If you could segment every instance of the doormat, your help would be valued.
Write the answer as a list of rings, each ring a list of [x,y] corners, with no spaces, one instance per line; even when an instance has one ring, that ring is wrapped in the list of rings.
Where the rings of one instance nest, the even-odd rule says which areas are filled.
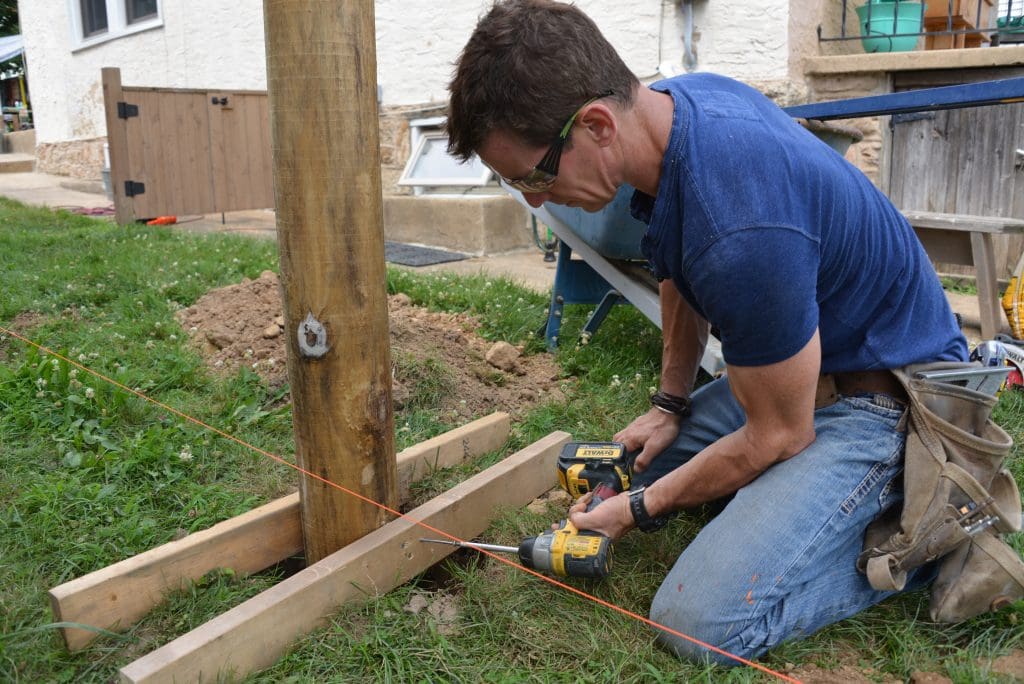
[[[385,260],[392,263],[409,266],[423,266],[462,260],[469,257],[464,254],[440,249],[417,246],[398,242],[385,241]]]

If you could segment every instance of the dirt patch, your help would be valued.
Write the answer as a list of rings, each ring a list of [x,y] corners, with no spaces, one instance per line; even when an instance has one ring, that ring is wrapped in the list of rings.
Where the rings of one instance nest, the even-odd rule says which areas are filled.
[[[389,297],[390,336],[393,370],[393,399],[397,408],[421,401],[428,390],[436,408],[451,416],[466,418],[501,410],[517,416],[541,401],[562,399],[558,368],[548,354],[521,355],[518,349],[486,341],[475,333],[479,323],[470,315],[433,312],[412,305],[405,294]],[[275,387],[287,382],[283,308],[278,276],[267,270],[258,278],[208,292],[191,307],[178,312],[175,317],[216,372],[233,372],[242,365],[248,366]]]
[[[870,668],[859,668],[852,665],[843,665],[829,671],[813,664],[782,671],[787,675],[805,684],[901,684],[902,680],[883,675]]]
[[[997,658],[992,664],[991,671],[1016,682],[1024,682],[1024,650],[1013,650],[1010,654]]]
[[[42,324],[46,319],[46,315],[33,311],[18,313],[7,328],[12,331],[19,334],[24,334],[32,328]],[[0,361],[6,361],[8,348],[13,340],[6,335],[0,333]]]

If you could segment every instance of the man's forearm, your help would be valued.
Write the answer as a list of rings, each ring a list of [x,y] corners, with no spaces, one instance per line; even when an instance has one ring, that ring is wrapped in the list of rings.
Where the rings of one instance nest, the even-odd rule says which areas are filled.
[[[644,504],[651,515],[658,516],[699,505],[733,493],[756,478],[773,464],[795,455],[813,441],[813,434],[798,441],[789,440],[765,443],[756,443],[748,427],[744,426],[737,431],[727,435],[707,447],[688,462],[647,487]]]
[[[661,391],[678,396],[688,396],[694,384],[699,366],[707,341],[709,325],[688,304],[670,280],[663,280],[659,287],[662,317],[663,352],[662,356]]]

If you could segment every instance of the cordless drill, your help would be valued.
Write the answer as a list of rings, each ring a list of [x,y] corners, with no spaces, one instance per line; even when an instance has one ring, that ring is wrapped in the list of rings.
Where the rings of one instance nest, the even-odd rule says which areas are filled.
[[[577,529],[567,518],[558,523],[557,528],[523,540],[518,547],[432,539],[420,540],[503,553],[516,553],[525,567],[563,577],[603,578],[610,572],[612,557],[612,543],[610,538],[597,532]],[[605,500],[629,488],[631,459],[621,443],[569,443],[564,446],[557,462],[559,481],[562,488],[575,498],[591,492],[592,496],[586,508],[588,512]]]

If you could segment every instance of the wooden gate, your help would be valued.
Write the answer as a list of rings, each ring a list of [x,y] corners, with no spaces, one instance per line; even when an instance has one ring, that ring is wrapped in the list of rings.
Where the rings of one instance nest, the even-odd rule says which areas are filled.
[[[1024,104],[1005,105],[927,112],[891,117],[891,139],[888,173],[888,194],[899,209],[967,215],[1024,219],[1024,142]],[[1023,69],[942,72],[909,72],[894,76],[894,91],[1000,79],[1024,75]],[[1024,246],[1024,237],[1017,235],[995,235],[994,240],[997,278],[1007,278]],[[970,267],[943,264],[939,270],[952,273],[974,271]]]
[[[102,78],[112,181],[117,222],[122,224],[163,215],[205,214],[273,207],[272,166],[268,100],[265,92],[229,92],[192,89],[171,89],[122,86],[119,68],[103,68]]]

